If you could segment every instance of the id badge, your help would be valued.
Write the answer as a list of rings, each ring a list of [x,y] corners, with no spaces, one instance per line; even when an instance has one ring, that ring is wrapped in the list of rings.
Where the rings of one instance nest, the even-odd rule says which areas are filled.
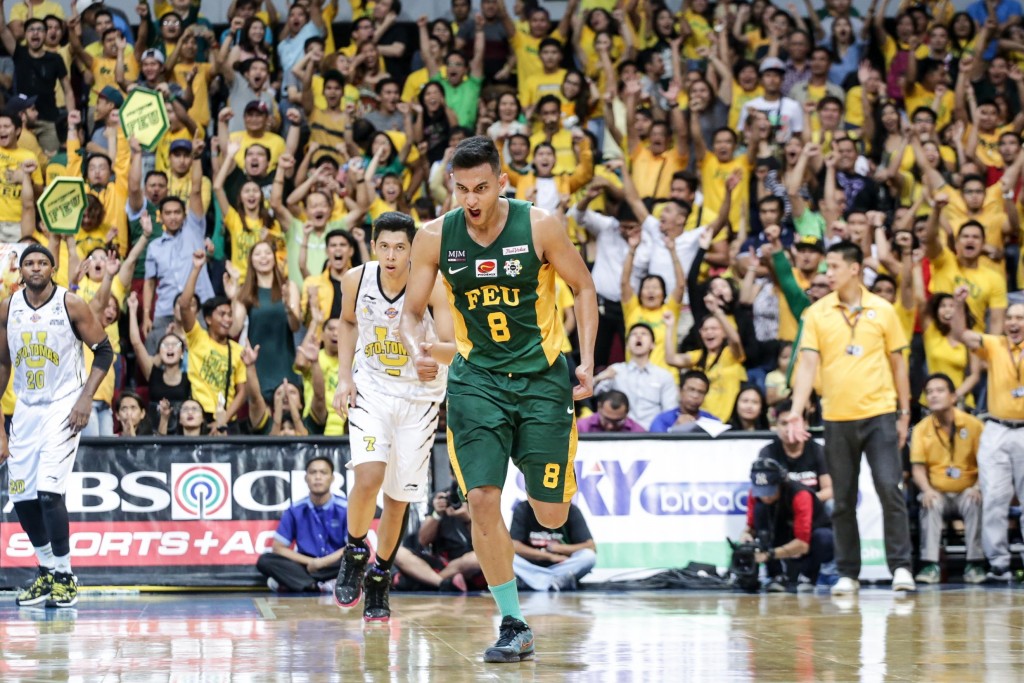
[[[846,354],[852,356],[857,357],[861,356],[863,352],[863,348],[859,345],[852,344],[847,346],[845,350]],[[1021,389],[1024,390],[1024,388]]]
[[[946,474],[949,478],[954,479],[958,479],[961,475],[961,470],[957,467],[951,466],[946,468]]]
[[[1020,386],[1016,388],[1011,392],[1012,397],[1016,399],[1020,398],[1024,398],[1024,387]]]

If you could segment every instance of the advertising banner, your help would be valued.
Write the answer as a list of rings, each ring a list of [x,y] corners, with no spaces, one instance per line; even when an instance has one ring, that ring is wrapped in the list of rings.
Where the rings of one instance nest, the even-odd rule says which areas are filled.
[[[81,445],[66,497],[71,523],[71,544],[74,570],[84,585],[226,586],[257,585],[263,582],[254,567],[258,554],[270,548],[280,515],[292,502],[308,495],[303,464],[315,454],[327,454],[335,463],[334,493],[345,495],[344,466],[349,456],[347,442],[300,443],[256,438],[233,441],[208,440],[198,443],[179,438],[150,443],[141,440],[95,439]],[[36,564],[35,553],[19,524],[8,496],[7,471],[4,467],[0,502],[0,586],[18,585],[29,578]]]
[[[344,439],[276,439],[245,437],[229,439],[84,439],[67,492],[74,569],[84,585],[201,586],[259,586],[264,581],[254,568],[258,555],[270,548],[279,517],[292,502],[307,496],[303,464],[315,454],[327,454],[336,465],[334,492],[342,496],[352,481],[344,466],[350,455]],[[767,439],[713,439],[582,439],[576,461],[578,492],[574,500],[584,513],[599,550],[594,579],[635,577],[662,568],[681,567],[694,560],[727,566],[729,555],[726,537],[737,539],[745,525],[749,466]],[[34,553],[8,498],[7,470],[3,467],[0,485],[0,586],[19,586],[31,578],[35,565]],[[864,565],[862,579],[886,578],[879,506],[866,465],[862,468],[859,509]],[[511,466],[502,501],[505,518],[510,521],[513,505],[526,498],[522,476]],[[447,489],[448,466],[444,440],[435,443],[433,491]]]
[[[580,507],[598,547],[598,562],[592,578],[599,580],[642,576],[650,569],[684,567],[690,560],[728,567],[730,552],[726,538],[738,539],[745,527],[750,466],[768,440],[749,439],[737,440],[721,437],[714,440],[580,440],[575,466],[578,490],[574,503]],[[860,498],[858,508],[863,560],[862,579],[876,579],[890,576],[885,564],[880,505],[865,461],[860,474]],[[502,499],[504,519],[510,523],[514,504],[526,499],[523,476],[511,466]]]

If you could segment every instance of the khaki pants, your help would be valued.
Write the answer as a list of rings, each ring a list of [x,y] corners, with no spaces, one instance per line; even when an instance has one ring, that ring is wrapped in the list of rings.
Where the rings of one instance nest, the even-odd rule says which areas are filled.
[[[53,122],[38,120],[33,130],[39,143],[43,150],[51,154],[56,153],[60,148],[60,142],[57,135],[56,124]]]
[[[941,493],[942,497],[939,503],[930,508],[921,507],[920,514],[921,560],[926,563],[938,563],[939,558],[942,532],[948,519],[958,513],[963,518],[965,529],[966,561],[971,562],[980,562],[984,560],[981,538],[981,504],[976,502],[964,492],[954,493]]]

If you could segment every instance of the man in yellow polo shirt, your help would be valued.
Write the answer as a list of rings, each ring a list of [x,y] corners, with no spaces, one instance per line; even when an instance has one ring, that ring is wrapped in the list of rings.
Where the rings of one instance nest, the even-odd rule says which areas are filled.
[[[835,558],[840,579],[832,588],[832,595],[850,595],[859,591],[861,548],[856,509],[862,452],[866,458],[883,511],[885,549],[894,591],[916,591],[916,584],[910,571],[912,550],[906,505],[901,489],[902,467],[900,452],[906,442],[910,413],[909,374],[902,351],[908,343],[892,305],[867,290],[862,283],[863,253],[858,245],[844,240],[828,249],[826,259],[828,279],[832,292],[804,311],[799,362],[794,379],[791,414],[786,423],[791,441],[805,441],[810,437],[804,427],[804,414],[817,375],[820,381],[827,463],[833,482],[835,504],[832,519],[835,536]]]
[[[948,515],[958,513],[964,521],[967,564],[964,571],[964,582],[975,584],[985,581],[984,558],[981,537],[981,523],[982,500],[978,477],[977,457],[983,426],[978,419],[956,408],[956,388],[949,376],[940,373],[930,375],[925,382],[925,395],[931,415],[920,421],[913,430],[911,457],[914,481],[920,491],[921,560],[924,564],[915,581],[931,584],[938,583],[941,577],[939,562],[941,536]]]
[[[1024,416],[1024,304],[1013,304],[1006,310],[1005,335],[983,334],[967,329],[963,303],[968,302],[969,288],[965,285],[957,288],[954,295],[958,303],[951,323],[952,334],[988,364],[987,396],[989,414],[981,439],[978,452],[978,473],[983,503],[982,516],[982,546],[990,565],[988,578],[994,581],[1009,581],[1013,578],[1010,569],[1011,556],[1007,536],[1007,514],[1014,494],[1024,501]]]

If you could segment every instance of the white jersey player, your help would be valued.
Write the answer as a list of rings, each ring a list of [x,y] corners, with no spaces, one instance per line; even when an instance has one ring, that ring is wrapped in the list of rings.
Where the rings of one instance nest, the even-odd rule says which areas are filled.
[[[354,485],[348,496],[348,539],[335,589],[336,603],[345,608],[356,606],[365,588],[364,620],[387,621],[390,615],[388,596],[391,566],[400,541],[408,502],[421,500],[426,492],[427,476],[441,402],[446,392],[447,367],[455,353],[453,324],[445,291],[438,279],[430,298],[435,314],[424,345],[431,357],[427,380],[421,381],[412,354],[404,346],[398,331],[410,265],[411,245],[416,226],[408,215],[388,211],[375,220],[373,248],[379,260],[350,270],[342,279],[342,326],[339,344],[339,380],[333,406],[348,422]],[[384,495],[383,513],[377,531],[376,565],[367,571],[369,551],[365,538],[374,516],[377,497],[382,488]]]
[[[17,399],[9,435],[0,428],[2,451],[0,459],[8,462],[9,492],[21,525],[35,549],[41,566],[37,577],[16,599],[23,606],[45,603],[58,607],[71,607],[77,603],[77,585],[70,566],[69,523],[64,498],[67,479],[73,468],[81,430],[89,419],[94,394],[113,361],[113,350],[92,309],[76,296],[52,282],[54,259],[48,250],[38,245],[29,245],[22,254],[20,268],[25,287],[0,304],[0,323],[4,328],[0,338],[0,385],[6,386],[12,374]],[[83,341],[94,351],[93,366],[88,378],[84,379]],[[103,303],[109,295],[109,276],[95,299]]]

